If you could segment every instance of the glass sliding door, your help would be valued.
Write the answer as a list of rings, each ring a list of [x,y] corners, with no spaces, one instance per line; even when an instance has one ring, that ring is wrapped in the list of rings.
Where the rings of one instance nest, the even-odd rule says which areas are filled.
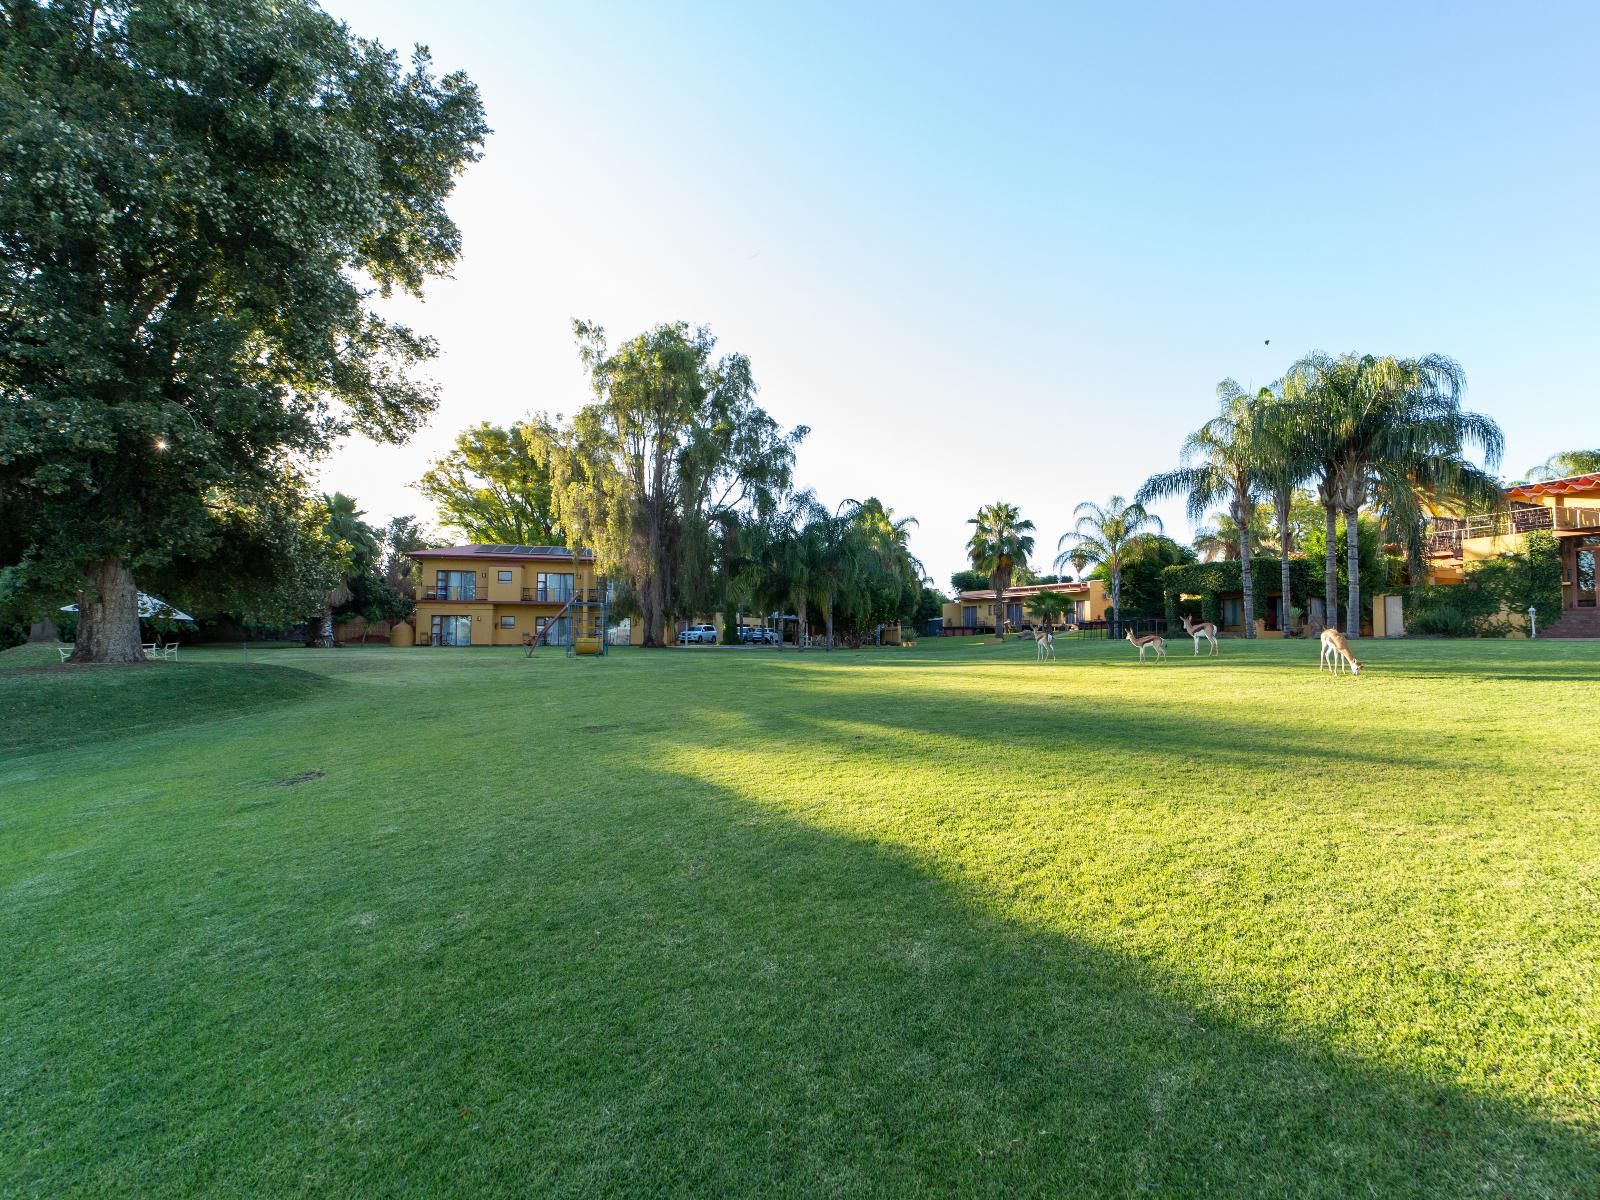
[[[439,600],[476,600],[476,573],[471,571],[457,571],[437,570],[436,581],[433,598]]]
[[[471,646],[471,616],[440,616],[436,615],[431,619],[432,644],[446,646]]]
[[[1577,607],[1594,608],[1597,604],[1596,579],[1596,559],[1600,552],[1600,544],[1592,545],[1587,544],[1592,540],[1587,538],[1574,551],[1574,602]]]

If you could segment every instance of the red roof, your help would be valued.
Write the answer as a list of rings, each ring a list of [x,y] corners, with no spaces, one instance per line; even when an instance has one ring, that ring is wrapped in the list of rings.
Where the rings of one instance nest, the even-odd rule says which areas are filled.
[[[1600,473],[1590,473],[1563,478],[1514,486],[1507,489],[1506,496],[1525,498],[1541,495],[1559,495],[1600,490]]]
[[[471,545],[462,545],[406,552],[412,559],[434,558],[573,561],[574,553],[563,547],[551,546]],[[579,553],[583,559],[593,559],[593,551],[584,550]]]

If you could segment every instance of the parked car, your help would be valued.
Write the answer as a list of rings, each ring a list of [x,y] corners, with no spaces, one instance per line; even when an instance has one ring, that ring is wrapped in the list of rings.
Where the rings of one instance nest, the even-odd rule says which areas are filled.
[[[776,631],[769,628],[745,626],[740,628],[740,640],[748,644],[777,644],[779,640]]]
[[[678,640],[680,644],[717,644],[717,632],[715,626],[708,624],[698,624],[689,626],[679,634]]]

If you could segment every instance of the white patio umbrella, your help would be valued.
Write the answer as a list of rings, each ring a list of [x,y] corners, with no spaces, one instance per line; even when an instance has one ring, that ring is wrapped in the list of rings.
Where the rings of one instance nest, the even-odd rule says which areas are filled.
[[[141,620],[160,619],[194,622],[193,618],[174,608],[158,598],[138,592],[138,615]],[[61,612],[77,612],[79,607],[75,604],[71,604],[62,607]]]

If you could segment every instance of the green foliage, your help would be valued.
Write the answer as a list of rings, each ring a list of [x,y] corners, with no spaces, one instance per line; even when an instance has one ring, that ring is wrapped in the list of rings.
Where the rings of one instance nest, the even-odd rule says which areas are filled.
[[[967,544],[968,555],[975,571],[985,576],[989,587],[997,597],[1010,586],[1019,570],[1026,571],[1028,558],[1034,548],[1033,521],[1021,519],[1018,507],[1002,501],[997,501],[982,508],[967,522],[975,528]]]
[[[24,567],[9,582],[47,602],[108,574],[95,563],[131,569],[142,586],[159,574],[173,600],[189,600],[187,565],[246,567],[229,585],[271,607],[279,581],[256,559],[242,563],[222,544],[251,510],[290,512],[305,504],[303,478],[285,465],[317,457],[350,431],[387,441],[403,440],[435,407],[434,393],[414,371],[435,353],[430,340],[373,309],[372,291],[419,293],[426,279],[449,270],[460,238],[443,205],[460,171],[476,158],[487,131],[476,87],[460,73],[438,77],[420,48],[407,66],[379,44],[359,38],[309,0],[199,4],[181,0],[118,0],[94,6],[19,0],[0,7],[0,482],[8,562]]]
[[[1461,584],[1419,585],[1404,589],[1407,633],[1448,637],[1506,636],[1512,629],[1525,629],[1527,608],[1532,604],[1546,622],[1554,620],[1561,606],[1561,569],[1558,540],[1548,531],[1534,531],[1525,535],[1522,549],[1468,565]]]
[[[950,579],[952,589],[957,593],[965,591],[979,591],[991,587],[988,576],[984,571],[970,569],[954,572]]]
[[[1109,581],[1113,611],[1119,616],[1142,616],[1136,604],[1124,598],[1122,592],[1125,573],[1130,566],[1153,554],[1158,559],[1156,536],[1162,533],[1162,521],[1137,502],[1129,504],[1120,496],[1112,496],[1104,506],[1091,502],[1080,503],[1075,510],[1076,526],[1058,540],[1058,554],[1053,565],[1058,572],[1069,563],[1081,578],[1103,578]],[[1153,594],[1140,594],[1139,604],[1155,603],[1157,613],[1161,604],[1158,590]],[[1091,566],[1098,568],[1091,576],[1083,574]]]
[[[1143,538],[1141,552],[1126,561],[1121,573],[1121,614],[1126,619],[1156,618],[1166,615],[1163,572],[1170,567],[1194,563],[1197,559],[1191,549],[1164,535],[1156,534]],[[1102,564],[1091,572],[1089,578],[1109,580],[1109,569]]]
[[[1220,595],[1244,593],[1242,567],[1238,561],[1216,561],[1208,563],[1193,562],[1165,567],[1161,572],[1161,585],[1174,606],[1170,611],[1169,619],[1175,619],[1180,611],[1176,606],[1179,595],[1199,596],[1202,619],[1216,623],[1220,620]],[[1276,592],[1281,586],[1281,560],[1264,558],[1252,562],[1254,613],[1257,618],[1266,616],[1269,606],[1269,592]],[[1305,559],[1290,559],[1290,604],[1304,605],[1312,579],[1310,565]]]
[[[579,411],[569,426],[554,431],[550,465],[555,518],[571,549],[592,548],[602,573],[625,580],[640,608],[645,646],[659,645],[668,614],[704,612],[722,601],[726,586],[714,569],[726,515],[756,523],[771,517],[790,486],[795,448],[808,432],[803,425],[785,433],[755,401],[756,388],[748,359],[740,353],[712,359],[716,341],[708,329],[680,322],[660,325],[610,351],[603,327],[575,320],[580,357],[590,373],[595,400]]]
[[[1364,611],[1370,609],[1372,595],[1404,585],[1404,561],[1384,552],[1381,523],[1371,516],[1358,516],[1358,553],[1361,600]],[[1311,596],[1325,592],[1325,525],[1311,523],[1302,534],[1302,547]],[[1336,578],[1340,596],[1345,596],[1348,583],[1347,531],[1342,520],[1337,525],[1335,551]]]
[[[1026,610],[1036,619],[1047,624],[1053,625],[1061,622],[1066,614],[1072,613],[1075,609],[1075,598],[1065,593],[1046,588],[1036,593],[1026,602]]]
[[[484,422],[458,434],[450,451],[432,463],[417,485],[417,490],[435,504],[441,521],[471,543],[525,545],[561,544],[563,539],[555,514],[550,472],[551,458],[558,431],[549,418],[542,415],[504,427]]]
[[[1529,478],[1536,481],[1563,478],[1570,476],[1600,472],[1600,449],[1566,451],[1554,455],[1538,466],[1530,469]]]

